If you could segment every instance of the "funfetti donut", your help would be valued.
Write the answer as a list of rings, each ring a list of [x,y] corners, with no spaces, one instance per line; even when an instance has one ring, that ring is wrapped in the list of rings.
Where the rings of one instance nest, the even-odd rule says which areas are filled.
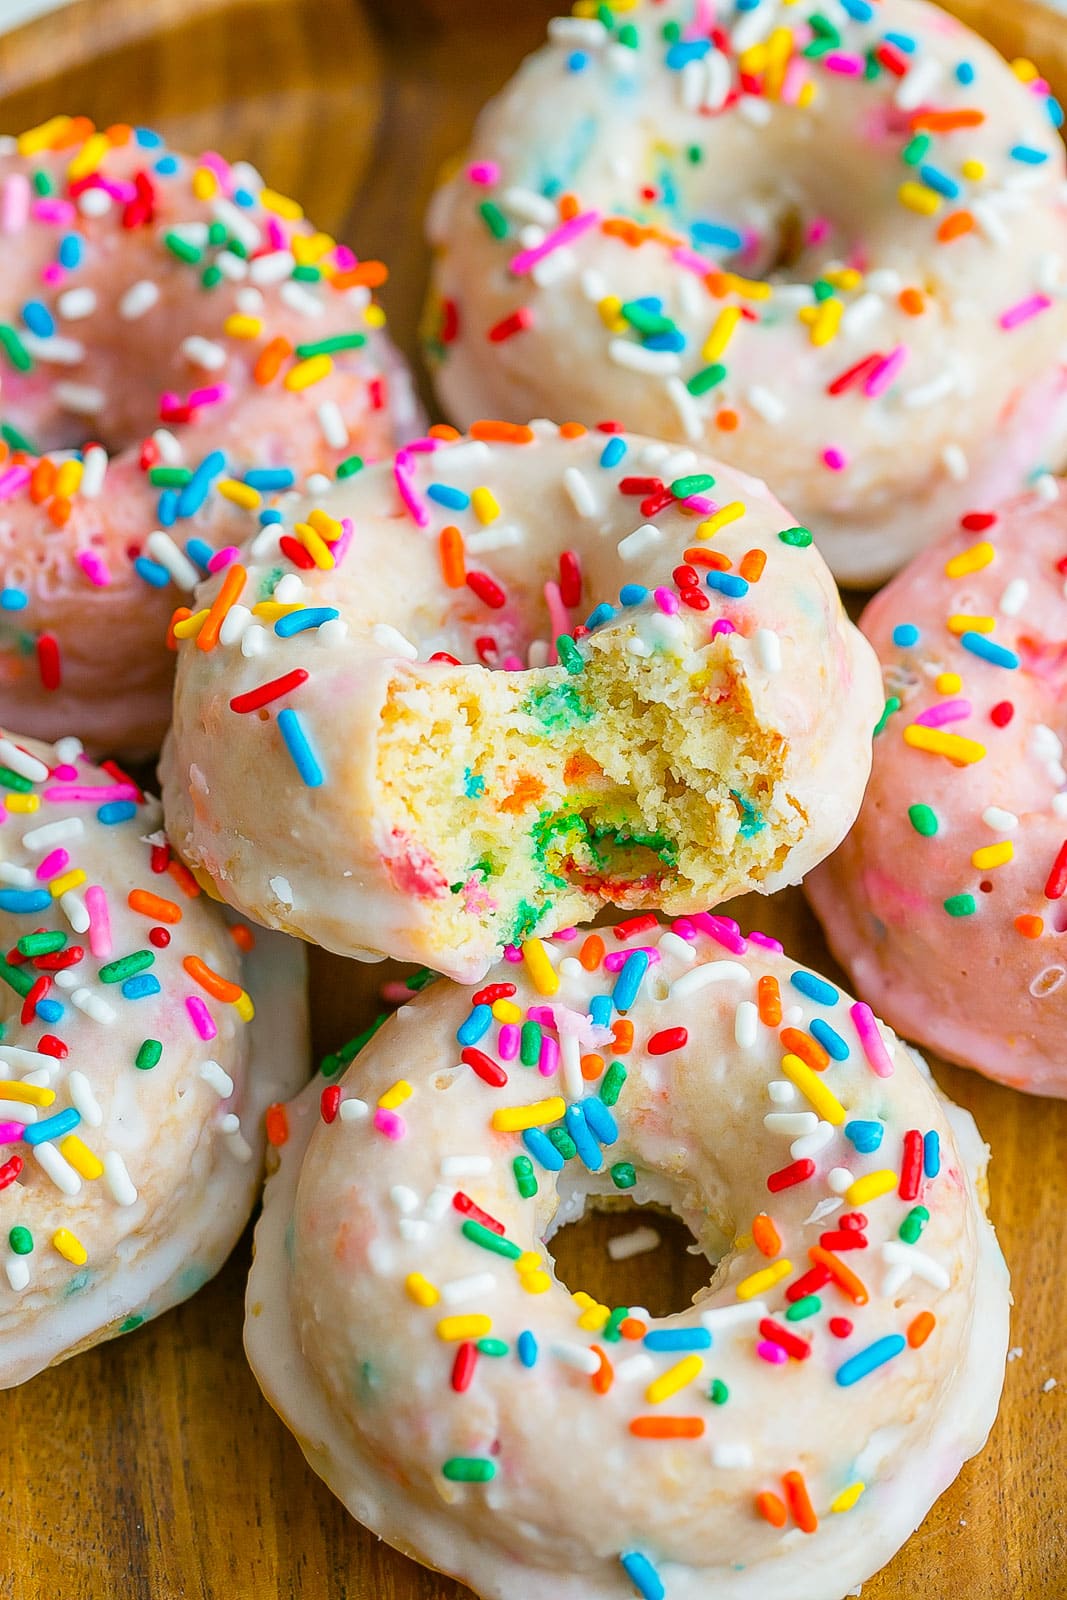
[[[169,853],[159,806],[114,768],[89,765],[74,738],[49,746],[0,733],[0,1192],[0,1388],[23,1382],[48,1365],[139,1325],[192,1293],[219,1269],[247,1221],[260,1182],[266,1108],[295,1092],[307,1074],[303,960],[292,943],[228,920]]]
[[[1067,964],[1061,947],[1067,920],[1067,785],[1062,743],[1065,672],[1067,509],[1051,480],[1041,491],[993,512],[972,512],[870,603],[861,624],[880,656],[888,696],[868,790],[857,823],[839,851],[805,884],[833,949],[861,994],[903,1033],[948,1058],[1031,1093],[1067,1096],[1067,1053],[1064,1049]]]
[[[179,658],[174,721],[161,766],[171,836],[184,859],[245,914],[348,955],[382,952],[474,980],[508,947],[590,918],[605,905],[687,911],[751,888],[767,891],[797,880],[842,837],[859,807],[882,698],[872,655],[843,612],[832,578],[810,538],[760,483],[684,448],[578,425],[481,423],[460,443],[434,436],[361,474],[255,542],[240,585],[215,579],[174,622]]]
[[[763,478],[815,533],[839,581],[881,582],[967,508],[1019,493],[1032,470],[1061,465],[1067,453],[1064,155],[1060,109],[1034,66],[1009,67],[983,40],[935,7],[915,0],[847,0],[831,7],[669,0],[615,7],[582,4],[550,26],[549,40],[482,114],[466,158],[434,201],[429,224],[437,261],[424,338],[447,415],[462,427],[478,416],[570,415],[590,424],[607,414],[642,432],[688,442]]]
[[[494,1600],[839,1600],[890,1558],[985,1439],[996,1412],[1004,1373],[1009,1301],[1005,1268],[984,1210],[984,1148],[969,1116],[942,1099],[917,1057],[849,996],[726,919],[701,913],[668,929],[649,915],[573,942],[550,941],[538,966],[498,965],[480,991],[439,982],[389,1020],[339,1081],[317,1080],[278,1122],[281,1167],[268,1183],[246,1303],[246,1350],[263,1389],[327,1484],[373,1532]],[[686,1222],[709,1261],[709,1284],[690,1308],[662,1318],[564,1286],[553,1273],[551,1234],[597,1202],[623,1195],[668,1207]]]
[[[172,664],[163,645],[169,613],[202,577],[229,562],[284,490],[319,486],[390,450],[412,431],[414,407],[405,371],[386,340],[372,291],[386,276],[381,262],[360,260],[304,219],[299,204],[270,190],[252,168],[208,152],[195,160],[168,150],[157,133],[120,126],[97,132],[85,118],[57,117],[0,147],[0,717],[46,739],[77,727],[89,748],[143,756],[157,750],[169,717]]]

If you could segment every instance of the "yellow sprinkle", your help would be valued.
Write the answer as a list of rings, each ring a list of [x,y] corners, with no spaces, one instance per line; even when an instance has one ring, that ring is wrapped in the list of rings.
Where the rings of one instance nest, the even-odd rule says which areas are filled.
[[[539,938],[534,937],[525,941],[522,947],[522,953],[530,977],[538,993],[547,996],[555,995],[559,988],[560,980],[548,956],[544,945]]]
[[[309,553],[318,569],[327,570],[334,568],[336,564],[335,558],[326,543],[310,524],[303,522],[296,522],[293,531],[300,542]]]
[[[919,214],[930,216],[935,214],[941,209],[942,201],[938,193],[924,184],[910,180],[903,183],[898,190],[898,198],[905,207]]]
[[[626,330],[629,326],[626,321],[621,315],[622,300],[618,296],[610,295],[600,299],[597,304],[597,309],[601,319],[610,331],[618,333]]]
[[[591,1295],[584,1291],[576,1291],[572,1293],[572,1299],[582,1310],[587,1310],[595,1307],[597,1303]]]
[[[796,104],[799,109],[807,109],[816,98],[817,86],[810,78],[801,88],[796,98]]]
[[[773,291],[772,286],[768,283],[756,280],[749,280],[731,272],[725,275],[728,289],[746,298],[758,300],[770,299]]]
[[[699,1377],[704,1367],[703,1359],[695,1354],[684,1358],[658,1377],[647,1387],[645,1397],[648,1403],[657,1405],[670,1398]]]
[[[324,509],[316,508],[309,513],[307,520],[309,524],[321,537],[328,545],[338,542],[342,536],[344,530],[341,522],[328,514]]]
[[[200,200],[208,200],[214,197],[218,190],[218,181],[215,173],[209,167],[200,167],[194,172],[192,184],[194,196]]]
[[[260,191],[259,200],[264,209],[273,213],[287,220],[300,220],[303,216],[303,209],[296,201],[269,188],[265,188]]]
[[[253,614],[269,622],[274,622],[280,617],[303,608],[303,602],[285,603],[273,601],[263,601],[258,603],[252,608]]]
[[[708,363],[716,361],[726,348],[730,341],[742,315],[740,307],[731,305],[721,310],[706,340],[701,353],[703,362]]]
[[[57,899],[69,890],[74,889],[85,883],[87,875],[83,869],[77,868],[69,871],[51,880],[49,884],[49,888],[53,898]]]
[[[0,1099],[8,1100],[31,1105],[42,1109],[51,1106],[57,1096],[53,1089],[17,1081],[0,1081]]]
[[[83,465],[80,461],[68,460],[61,464],[56,475],[53,491],[56,496],[63,498],[70,498],[77,490],[80,485],[83,473]]]
[[[466,1314],[446,1317],[439,1321],[436,1328],[437,1335],[443,1342],[454,1342],[477,1339],[489,1335],[493,1323],[489,1316],[481,1314]]]
[[[68,129],[71,119],[68,115],[56,115],[38,126],[22,133],[18,138],[18,154],[25,156],[32,156],[52,147]]]
[[[515,1267],[520,1276],[535,1271],[542,1270],[543,1264],[540,1255],[535,1251],[524,1251],[514,1262]]]
[[[255,1017],[255,1009],[254,1004],[247,992],[242,991],[240,997],[232,1003],[234,1008],[242,1022],[250,1022]]]
[[[610,1308],[594,1304],[579,1317],[578,1326],[584,1331],[598,1333],[603,1329],[611,1314]]]
[[[911,724],[904,728],[903,736],[905,743],[912,747],[942,755],[955,762],[964,765],[974,764],[986,756],[986,748],[976,741],[919,724]]]
[[[811,325],[810,340],[811,344],[818,347],[828,345],[836,337],[844,310],[843,302],[835,298],[830,298],[820,303]]]
[[[295,236],[290,241],[290,248],[297,263],[301,265],[315,264],[334,247],[334,241],[329,234],[318,232],[308,236]]]
[[[173,632],[175,637],[180,640],[195,638],[198,634],[209,613],[206,608],[173,624]]]
[[[985,164],[978,159],[968,158],[961,163],[961,170],[962,176],[970,181],[979,181],[985,176],[986,170]]]
[[[405,1284],[406,1292],[415,1303],[425,1308],[433,1307],[440,1300],[440,1292],[425,1276],[417,1272],[413,1272],[406,1277]]]
[[[943,695],[956,695],[962,687],[962,680],[959,674],[952,672],[946,672],[938,675],[935,684],[938,692]]]
[[[22,794],[12,793],[5,796],[5,807],[10,814],[31,814],[37,811],[40,805],[40,796],[33,794]]]
[[[233,313],[226,317],[223,326],[224,333],[231,337],[242,339],[257,339],[261,334],[264,326],[262,317],[240,313]]]
[[[234,479],[223,479],[216,486],[218,493],[231,502],[245,509],[251,510],[259,507],[262,498],[259,491],[246,484]]]
[[[71,1166],[84,1178],[88,1180],[98,1179],[104,1172],[103,1164],[92,1150],[75,1134],[71,1133],[60,1140],[58,1147],[61,1153]]]
[[[492,1014],[494,1019],[501,1023],[518,1023],[522,1018],[522,1008],[512,1001],[505,999],[499,999],[492,1005]]]
[[[1014,849],[1012,840],[1005,840],[994,844],[976,849],[972,855],[972,865],[979,870],[987,870],[1002,866],[1013,859]]]
[[[296,363],[287,373],[284,379],[284,387],[291,391],[301,391],[321,381],[333,371],[333,361],[330,355],[321,353]]]
[[[840,268],[827,271],[820,275],[835,287],[848,292],[854,291],[860,287],[863,281],[863,275],[856,268]]]
[[[505,1132],[520,1132],[528,1129],[547,1125],[563,1118],[567,1106],[562,1097],[554,1096],[538,1102],[525,1105],[498,1108],[492,1115],[492,1125],[495,1130]]]
[[[793,1271],[792,1261],[782,1259],[767,1267],[762,1269],[740,1281],[735,1288],[738,1299],[747,1301],[769,1290]]]
[[[842,1125],[846,1119],[846,1111],[837,1098],[825,1085],[820,1077],[798,1055],[786,1054],[782,1059],[782,1072],[799,1089],[822,1119],[836,1126]]]
[[[711,538],[725,526],[737,520],[745,514],[747,508],[743,502],[735,501],[726,504],[711,516],[705,519],[697,525],[696,534],[698,538],[706,540]]]
[[[1020,81],[1027,83],[1034,82],[1039,75],[1038,67],[1030,60],[1024,57],[1018,57],[1011,62],[1011,69]]]
[[[471,497],[471,504],[479,521],[484,525],[490,524],[499,517],[501,508],[491,490],[484,486],[479,486],[473,490]]]
[[[542,1269],[520,1276],[520,1285],[524,1291],[533,1294],[539,1294],[547,1292],[551,1288],[552,1280],[548,1273]]]
[[[373,301],[365,309],[363,315],[365,325],[376,330],[385,327],[387,318],[385,310]]]
[[[987,541],[981,541],[952,557],[945,565],[945,574],[951,578],[959,578],[979,570],[990,564],[995,559],[995,550],[993,545]]]
[[[760,42],[749,47],[740,53],[738,60],[738,68],[741,73],[747,76],[758,76],[762,74],[767,64],[768,52],[766,43]]]
[[[84,1264],[88,1258],[86,1249],[78,1238],[66,1228],[60,1228],[52,1235],[52,1243],[55,1249],[66,1259],[73,1264],[79,1266]]]
[[[854,1506],[865,1490],[865,1483],[859,1481],[850,1485],[837,1496],[831,1503],[830,1510],[835,1513],[846,1512]]]
[[[778,26],[771,34],[767,42],[767,63],[764,74],[763,91],[766,96],[775,99],[779,97],[786,70],[793,51],[793,40],[791,30],[783,26]]]
[[[953,614],[948,617],[947,626],[953,634],[960,635],[969,631],[984,633],[993,633],[995,626],[995,618],[985,615]]]
[[[897,1171],[889,1169],[882,1169],[855,1180],[847,1190],[845,1197],[848,1205],[858,1207],[882,1196],[896,1188],[899,1180]]]
[[[412,1096],[413,1090],[412,1085],[405,1080],[397,1080],[379,1099],[377,1103],[380,1108],[393,1111],[403,1104]]]

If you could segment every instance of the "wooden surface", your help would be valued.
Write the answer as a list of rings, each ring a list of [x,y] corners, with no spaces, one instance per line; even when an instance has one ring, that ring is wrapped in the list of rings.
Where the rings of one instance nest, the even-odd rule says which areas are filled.
[[[247,1235],[221,1277],[194,1300],[161,1320],[0,1397],[0,1600],[462,1600],[468,1591],[397,1556],[352,1522],[306,1466],[296,1446],[259,1396],[241,1351],[241,1306],[249,1243]],[[0,41],[0,127],[15,131],[61,109],[159,126],[175,145],[252,158],[274,186],[298,195],[315,221],[393,266],[386,301],[399,342],[411,353],[426,267],[420,223],[435,169],[461,145],[476,109],[542,35],[551,0],[377,0],[362,13],[353,0],[85,0]],[[1009,1365],[1002,1412],[991,1441],[894,1562],[864,1589],[865,1600],[1050,1600],[1067,1598],[1067,1542],[1062,1507],[1067,1478],[1066,1198],[1067,1105],[1028,1100],[965,1073],[937,1066],[942,1085],[973,1112],[992,1147],[993,1210],[1019,1300],[1012,1339],[1023,1353]],[[680,1230],[666,1228],[661,1251],[609,1271],[602,1243],[624,1221],[601,1219],[561,1234],[556,1253],[564,1280],[609,1300],[642,1300],[662,1311],[685,1303],[698,1282]],[[318,1055],[356,1032],[374,1010],[384,968],[354,969],[318,955],[314,963],[315,1044]],[[1010,54],[1031,51],[1063,93],[1067,82],[1067,28],[1024,0],[954,0],[972,23],[987,11],[998,43]],[[792,953],[835,976],[817,927],[795,891],[768,903],[744,902],[736,915],[783,937]]]

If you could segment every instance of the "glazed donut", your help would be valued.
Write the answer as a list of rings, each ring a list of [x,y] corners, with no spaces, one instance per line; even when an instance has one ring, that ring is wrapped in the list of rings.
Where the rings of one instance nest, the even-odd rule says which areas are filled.
[[[129,1329],[189,1296],[220,1268],[248,1219],[261,1176],[266,1108],[295,1092],[307,1076],[303,960],[290,943],[228,922],[177,861],[170,864],[159,807],[110,763],[103,770],[85,762],[76,739],[52,747],[0,733],[0,784],[4,792],[0,872],[0,1155],[0,1388],[23,1382],[45,1367]]]
[[[287,486],[315,487],[390,449],[412,429],[414,411],[406,375],[380,329],[383,317],[370,292],[386,275],[380,262],[363,262],[306,223],[297,204],[269,190],[252,168],[209,153],[195,161],[167,150],[159,136],[145,129],[96,132],[84,118],[57,117],[0,148],[0,454],[0,718],[49,739],[76,725],[90,748],[140,756],[157,750],[169,717],[172,665],[163,646],[167,620],[178,598],[258,530],[257,518]]]
[[[1032,469],[1060,465],[1067,450],[1067,383],[1062,362],[1067,322],[1061,270],[1067,239],[1060,109],[1033,67],[1011,70],[984,41],[936,8],[916,0],[849,0],[832,8],[712,5],[708,0],[629,5],[608,23],[593,4],[551,24],[549,40],[481,116],[466,162],[439,194],[429,217],[437,263],[425,334],[439,394],[453,421],[565,413],[590,423],[607,414],[644,433],[686,441],[762,476],[813,531],[839,581],[881,582],[968,507],[1019,492]]]
[[[991,513],[976,512],[914,562],[870,604],[861,621],[882,662],[888,700],[882,731],[876,740],[872,778],[856,825],[838,852],[805,884],[833,949],[859,991],[903,1033],[948,1058],[1018,1088],[1045,1095],[1067,1096],[1063,1027],[1067,969],[1059,944],[1067,919],[1067,778],[1063,762],[1064,598],[1067,511],[1050,479],[1047,488]]]
[[[687,911],[742,891],[794,882],[841,839],[859,809],[881,697],[872,656],[843,612],[832,578],[810,540],[761,484],[686,450],[612,431],[484,423],[458,444],[432,437],[341,486],[317,508],[293,512],[320,564],[289,540],[307,568],[281,576],[277,529],[266,529],[239,596],[216,582],[199,592],[194,616],[182,618],[174,720],[161,767],[170,834],[183,858],[243,913],[350,956],[381,952],[477,980],[505,946],[589,918],[605,904]],[[201,623],[221,644],[199,649]]]
[[[373,1532],[494,1600],[622,1600],[634,1590],[646,1600],[838,1600],[892,1556],[989,1433],[1004,1375],[1009,1301],[1005,1268],[981,1200],[985,1152],[970,1117],[941,1098],[918,1057],[835,987],[723,918],[700,913],[668,930],[649,915],[573,944],[541,943],[522,965],[500,964],[480,992],[439,983],[389,1020],[339,1083],[312,1086],[289,1108],[279,1171],[269,1181],[247,1296],[245,1346],[258,1379],[316,1471]],[[571,1291],[554,1276],[549,1242],[556,1228],[620,1193],[669,1208],[685,1221],[711,1264],[712,1280],[690,1309],[662,1318]]]

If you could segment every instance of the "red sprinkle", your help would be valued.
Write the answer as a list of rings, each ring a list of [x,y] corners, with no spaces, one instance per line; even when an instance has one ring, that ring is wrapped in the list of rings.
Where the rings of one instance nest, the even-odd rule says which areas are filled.
[[[337,1117],[342,1097],[341,1087],[337,1085],[331,1085],[322,1090],[320,1101],[320,1109],[322,1118],[325,1123],[332,1124]]]
[[[314,559],[303,545],[290,535],[286,534],[279,539],[279,546],[282,552],[294,565],[303,570],[311,570],[315,565]]]
[[[157,948],[165,948],[169,945],[171,937],[169,930],[161,926],[151,928],[148,935],[150,943]]]
[[[804,1298],[810,1294],[815,1294],[830,1281],[831,1274],[825,1266],[815,1265],[786,1289],[786,1299],[791,1303]]]
[[[47,691],[57,691],[61,685],[62,677],[59,647],[55,636],[49,633],[42,633],[37,640],[38,669],[43,688]]]
[[[679,1026],[659,1031],[651,1036],[648,1041],[646,1047],[648,1054],[655,1056],[661,1056],[684,1048],[688,1041],[688,1030],[684,1027]]]
[[[627,919],[615,925],[613,929],[615,938],[621,942],[635,935],[650,931],[658,925],[657,917],[653,914],[649,913]]]
[[[482,1081],[495,1088],[504,1087],[508,1081],[507,1073],[500,1064],[484,1052],[472,1046],[466,1046],[461,1053],[461,1060],[473,1070]]]
[[[280,1147],[288,1141],[289,1130],[286,1106],[281,1103],[274,1103],[268,1107],[265,1117],[265,1131],[268,1142],[274,1147]]]
[[[1001,701],[992,707],[990,714],[991,721],[998,727],[1004,727],[1010,723],[1014,715],[1014,705],[1009,701]]]
[[[451,1377],[451,1388],[461,1394],[468,1389],[473,1379],[478,1357],[477,1345],[470,1341],[463,1341],[458,1348],[454,1360]]]
[[[762,1318],[759,1324],[759,1332],[764,1338],[777,1344],[782,1348],[794,1359],[801,1361],[807,1359],[811,1353],[811,1345],[805,1340],[793,1333],[771,1318]]]
[[[848,1318],[836,1316],[830,1319],[828,1325],[830,1331],[836,1338],[843,1339],[847,1338],[853,1333],[853,1324]]]
[[[248,692],[236,696],[229,701],[231,711],[245,713],[256,710],[289,693],[305,682],[309,675],[307,669],[297,668]]]
[[[909,1130],[904,1135],[900,1181],[898,1193],[902,1200],[911,1201],[918,1197],[921,1185],[924,1153],[922,1132],[915,1130]]]
[[[519,307],[516,311],[503,318],[490,328],[487,336],[490,342],[499,343],[506,341],[530,327],[534,320],[532,310],[528,307]]]
[[[765,1182],[770,1192],[775,1193],[806,1181],[814,1175],[816,1168],[814,1160],[807,1158],[793,1162],[784,1168],[770,1174]]]
[[[868,1243],[866,1237],[856,1229],[843,1227],[839,1230],[826,1232],[820,1235],[819,1244],[825,1249],[833,1251],[843,1251],[866,1248]]]
[[[662,480],[654,477],[627,476],[622,479],[618,486],[620,494],[631,496],[644,496],[662,491],[664,487]]]
[[[1053,864],[1044,888],[1044,896],[1050,900],[1056,900],[1062,897],[1067,889],[1067,840],[1065,840],[1058,853]]]
[[[996,514],[989,512],[971,512],[964,515],[961,519],[961,527],[970,532],[979,532],[984,531],[995,525],[997,518]]]
[[[874,371],[885,360],[881,352],[874,352],[841,373],[827,385],[827,393],[833,397],[844,392]]]
[[[580,558],[576,551],[566,550],[561,554],[559,562],[560,578],[560,597],[564,606],[569,609],[577,608],[581,604],[582,576]]]
[[[36,1014],[36,1007],[39,1001],[45,998],[51,985],[51,980],[47,975],[43,975],[34,982],[24,998],[20,1018],[22,1025],[26,1026],[30,1024]]]
[[[50,1034],[44,1034],[35,1047],[38,1052],[46,1054],[58,1059],[65,1059],[69,1053],[69,1048],[66,1043],[57,1037]]]
[[[84,955],[83,947],[75,945],[68,947],[64,950],[43,955],[33,958],[32,965],[38,970],[51,972],[66,969],[75,965],[83,959]]]
[[[471,1198],[462,1191],[458,1191],[453,1197],[453,1208],[465,1216],[480,1223],[489,1230],[501,1236],[505,1234],[505,1226],[499,1222],[475,1203]]]
[[[150,868],[153,873],[158,875],[167,872],[170,859],[170,851],[169,844],[152,844],[150,859]]]
[[[506,602],[506,593],[488,574],[478,571],[467,571],[466,584],[478,598],[494,609],[502,608]]]
[[[0,1168],[0,1190],[4,1189],[17,1179],[23,1168],[23,1159],[18,1155],[12,1155]]]
[[[495,1001],[512,997],[516,992],[516,985],[509,982],[498,982],[486,986],[474,994],[471,1003],[473,1007],[483,1004],[492,1005]]]

